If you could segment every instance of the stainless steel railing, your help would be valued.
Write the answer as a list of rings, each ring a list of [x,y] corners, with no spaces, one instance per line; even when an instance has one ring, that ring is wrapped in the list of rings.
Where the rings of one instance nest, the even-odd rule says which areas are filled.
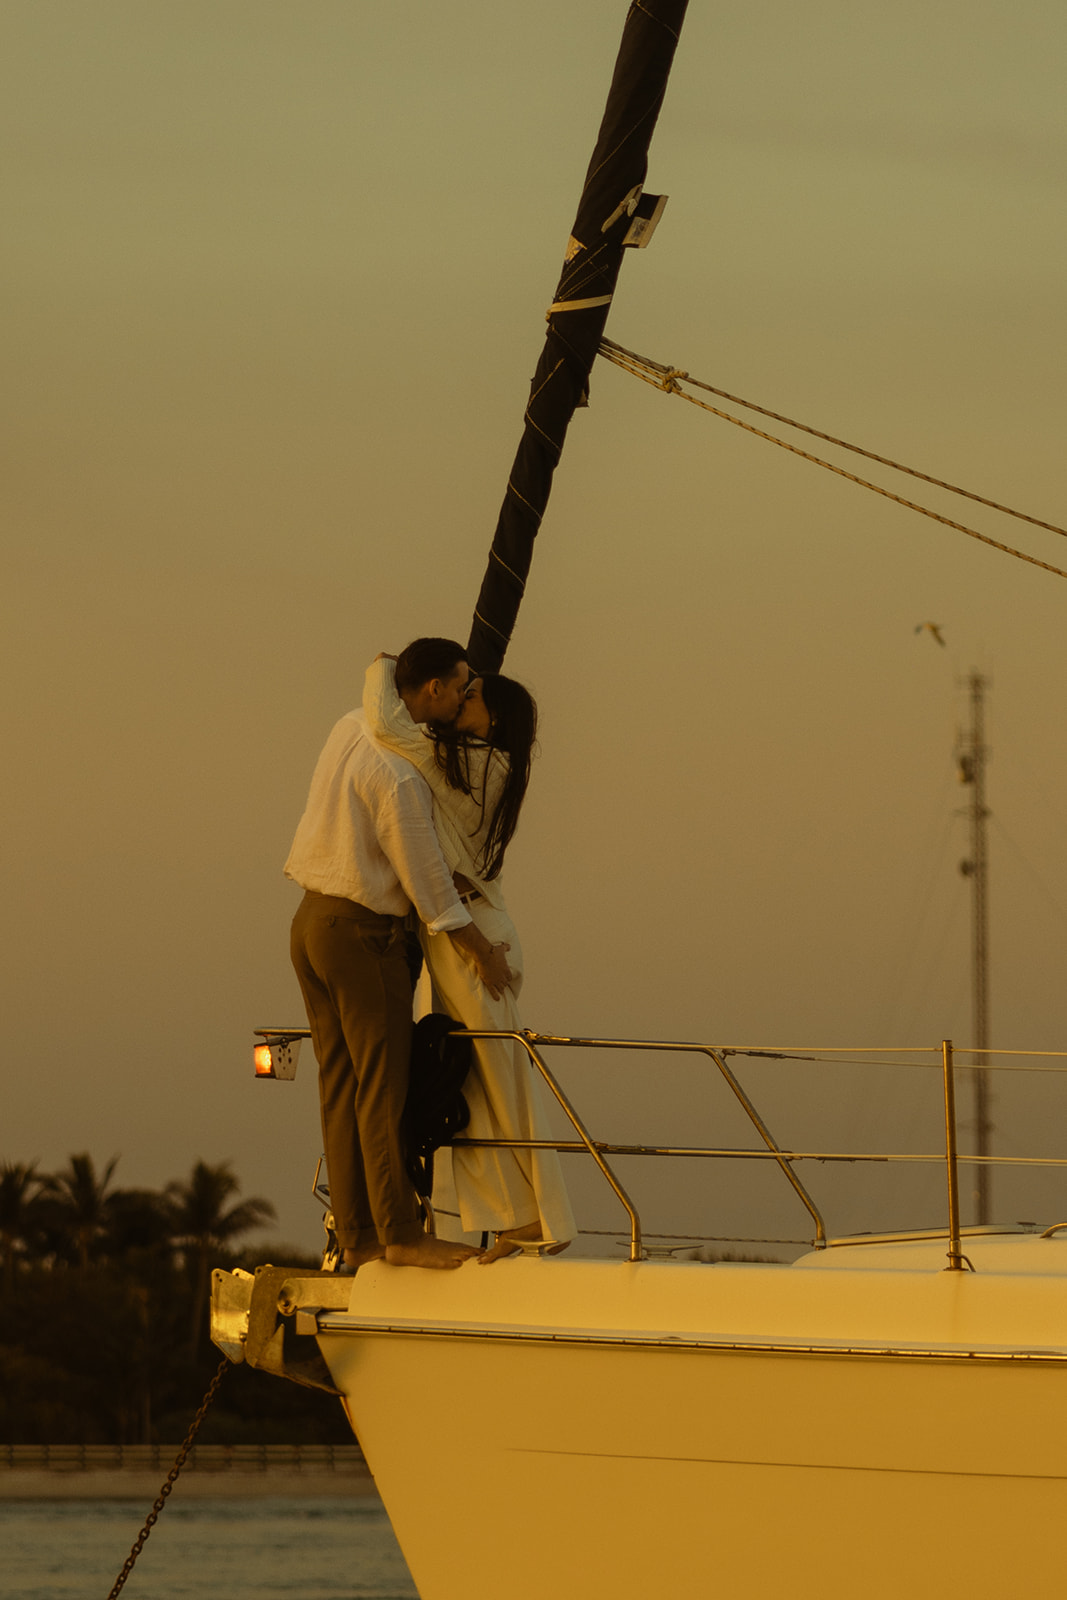
[[[639,1215],[606,1159],[617,1154],[775,1161],[815,1224],[814,1247],[825,1248],[828,1242],[824,1222],[816,1204],[793,1169],[793,1163],[803,1161],[945,1164],[948,1195],[948,1271],[974,1270],[961,1248],[959,1169],[960,1163],[1067,1167],[1067,1159],[959,1155],[955,1098],[955,1051],[951,1040],[942,1040],[936,1051],[929,1047],[893,1049],[895,1056],[940,1058],[944,1094],[945,1152],[937,1155],[782,1150],[726,1062],[728,1056],[737,1054],[775,1059],[824,1060],[860,1054],[858,1049],[774,1050],[752,1047],[715,1047],[695,1043],[599,1039],[541,1034],[531,1031],[463,1030],[461,1035],[475,1039],[511,1039],[521,1044],[576,1130],[581,1142],[457,1139],[455,1145],[585,1150],[593,1156],[630,1217],[630,1260],[642,1259],[642,1236]],[[539,1052],[541,1046],[681,1052],[701,1054],[713,1061],[765,1145],[763,1151],[650,1145],[626,1145],[592,1139]],[[1015,1052],[986,1050],[980,1053],[987,1057],[986,1068],[995,1068],[994,1055],[1018,1055],[1067,1060],[1067,1052]],[[879,1048],[862,1052],[870,1057],[890,1053]]]
[[[820,1210],[793,1167],[800,1162],[945,1164],[947,1187],[947,1270],[959,1271],[971,1269],[961,1243],[963,1235],[989,1229],[961,1229],[959,1177],[960,1164],[1067,1167],[1067,1158],[961,1155],[958,1146],[955,1094],[955,1052],[952,1040],[945,1039],[936,1047],[791,1047],[717,1046],[688,1042],[592,1038],[539,1033],[533,1030],[456,1029],[456,1036],[485,1041],[513,1041],[523,1049],[578,1137],[557,1140],[456,1138],[454,1146],[475,1148],[546,1149],[590,1155],[628,1215],[630,1235],[629,1259],[639,1261],[644,1253],[640,1215],[608,1158],[638,1156],[757,1161],[775,1162],[814,1224],[813,1246],[824,1249],[830,1242]],[[945,1150],[938,1154],[819,1151],[782,1149],[728,1064],[728,1057],[736,1056],[824,1063],[862,1056],[869,1062],[888,1055],[909,1058],[909,1064],[938,1066],[943,1079]],[[545,1060],[541,1050],[547,1047],[668,1052],[703,1056],[712,1061],[762,1142],[763,1148],[747,1149],[620,1143],[594,1139]],[[1067,1052],[969,1051],[968,1073],[976,1070],[972,1058],[979,1053],[987,1058],[979,1070],[1003,1069],[1007,1064],[992,1057],[1028,1058],[1022,1070],[1067,1071]],[[291,1040],[310,1037],[309,1029],[258,1030],[260,1036]]]

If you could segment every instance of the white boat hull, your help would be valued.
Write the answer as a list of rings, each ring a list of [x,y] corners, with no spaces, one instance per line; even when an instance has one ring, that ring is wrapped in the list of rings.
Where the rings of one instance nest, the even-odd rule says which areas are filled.
[[[1067,1277],[1067,1241],[1023,1238],[1011,1271],[944,1272],[944,1246],[918,1250],[922,1265],[878,1270],[873,1250],[828,1252],[838,1272],[795,1267],[517,1260],[440,1275],[375,1265],[357,1274],[348,1310],[318,1318],[318,1344],[344,1400],[423,1600],[629,1597],[705,1595],[764,1598],[778,1589],[805,1598],[1041,1594],[1060,1581],[1059,1527],[1067,1510]]]

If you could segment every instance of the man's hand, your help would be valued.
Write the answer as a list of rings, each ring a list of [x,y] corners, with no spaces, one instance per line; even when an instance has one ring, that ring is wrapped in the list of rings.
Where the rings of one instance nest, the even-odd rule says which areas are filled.
[[[484,957],[475,956],[475,964],[480,978],[494,999],[499,1000],[515,976],[507,961],[507,953],[511,946],[504,942],[490,946],[489,954]]]
[[[467,954],[474,965],[480,979],[495,1000],[499,1000],[515,976],[506,959],[510,945],[502,942],[493,946],[472,921],[463,927],[449,931],[448,936],[459,949]]]

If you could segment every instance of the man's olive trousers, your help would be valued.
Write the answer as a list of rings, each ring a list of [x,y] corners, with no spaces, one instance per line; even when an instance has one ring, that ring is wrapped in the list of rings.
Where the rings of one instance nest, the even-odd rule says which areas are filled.
[[[422,1233],[414,1188],[407,1174],[400,1125],[408,1086],[413,993],[402,919],[373,912],[353,901],[308,891],[292,923],[291,956],[302,991],[318,1065],[323,1136],[331,1202],[339,1245],[347,1249],[414,1242]]]

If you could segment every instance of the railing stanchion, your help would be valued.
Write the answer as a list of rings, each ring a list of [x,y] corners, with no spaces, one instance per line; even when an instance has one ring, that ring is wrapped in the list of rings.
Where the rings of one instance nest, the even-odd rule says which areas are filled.
[[[525,1030],[516,1036],[570,1121],[575,1130],[627,1212],[630,1220],[631,1239],[629,1260],[639,1262],[643,1257],[642,1230],[637,1210],[595,1141],[591,1138],[570,1102],[540,1054],[534,1047],[533,1040],[539,1037],[531,1030]]]
[[[811,1197],[791,1166],[788,1156],[782,1152],[752,1103],[727,1064],[724,1052],[706,1048],[706,1053],[713,1060],[750,1120],[769,1150],[775,1157],[782,1171],[805,1207],[813,1221],[816,1229],[815,1248],[823,1248],[826,1244],[826,1231],[822,1216]]]
[[[961,1248],[959,1202],[953,1047],[952,1040],[942,1040],[946,1134],[946,1156],[949,1218],[949,1270],[963,1271],[965,1263]]]
[[[461,1029],[454,1036],[475,1039],[512,1039],[522,1047],[571,1123],[588,1154],[592,1157],[627,1212],[630,1223],[630,1261],[641,1261],[643,1253],[641,1224],[636,1208],[603,1155],[600,1142],[593,1140],[564,1092],[534,1045],[544,1038],[553,1043],[570,1043],[566,1039],[539,1035],[532,1030],[508,1031]],[[513,1141],[514,1147],[523,1147],[526,1141]]]

